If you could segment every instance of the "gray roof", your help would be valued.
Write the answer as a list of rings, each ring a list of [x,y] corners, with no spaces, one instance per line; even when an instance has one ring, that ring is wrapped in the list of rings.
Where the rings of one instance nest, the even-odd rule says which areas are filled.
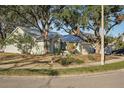
[[[93,39],[97,39],[96,38],[94,34],[81,32],[80,35],[80,36],[83,40],[87,40],[87,38]]]
[[[72,35],[68,34],[70,35],[65,35],[61,36],[62,43],[63,42],[68,42],[77,43],[82,42],[82,39],[76,36]]]
[[[42,41],[43,39],[43,37],[40,32],[37,28],[28,28],[22,27],[20,28],[31,36],[33,37],[38,41]],[[56,32],[49,32],[48,35],[48,40],[51,39],[53,39],[59,36],[60,35]]]
[[[56,32],[49,32],[48,35],[48,40],[53,39],[57,40],[59,38],[64,42],[75,42],[79,43],[77,42],[84,43],[87,39],[87,37],[91,38],[95,38],[96,37],[92,34],[88,33],[83,33],[83,31],[80,35],[80,37],[72,35],[68,34],[70,35],[61,35]],[[18,27],[20,28],[26,33],[36,39],[36,41],[43,41],[43,37],[40,32],[39,29],[31,27]],[[13,31],[12,33],[14,33]]]

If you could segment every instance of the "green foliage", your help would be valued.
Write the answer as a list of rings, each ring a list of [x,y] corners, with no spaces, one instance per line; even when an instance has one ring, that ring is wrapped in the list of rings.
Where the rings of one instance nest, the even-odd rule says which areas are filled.
[[[48,76],[62,75],[62,74],[65,75],[74,74],[72,75],[77,74],[81,74],[86,73],[84,74],[88,73],[103,72],[103,71],[106,72],[104,71],[114,70],[123,69],[124,67],[124,62],[122,62],[124,61],[120,62],[108,64],[101,66],[97,66],[83,67],[72,68],[58,69],[0,69],[0,75],[19,75],[21,76],[26,75],[30,76],[28,75],[50,75]]]
[[[79,5],[75,6],[74,5],[70,6],[65,6],[62,10],[58,12],[53,14],[53,16],[59,20],[60,21],[55,23],[55,27],[59,28],[58,29],[58,30],[62,29],[68,33],[69,33],[73,32],[71,31],[74,30],[77,25],[80,24],[81,18],[81,13],[79,13],[83,10],[82,6],[77,6]]]
[[[71,59],[63,58],[62,59],[60,64],[66,66],[72,63],[72,60]]]
[[[109,44],[113,43],[118,39],[115,37],[109,36],[105,36],[105,46],[107,46]]]
[[[49,69],[48,74],[50,76],[55,76],[59,75],[59,74],[57,70]]]
[[[115,49],[124,49],[124,42],[121,40],[117,40]]]
[[[25,54],[30,54],[31,51],[34,46],[36,46],[36,42],[34,41],[32,37],[26,34],[22,35],[23,34],[17,34],[19,35],[14,35],[9,39],[8,40],[8,44],[15,44],[16,47],[17,45],[18,50]]]
[[[61,59],[60,64],[66,66],[67,66],[71,64],[80,64],[84,63],[82,60],[76,59],[71,56],[73,55],[67,55],[67,57]]]
[[[99,51],[99,48],[97,48],[98,47],[100,47],[101,39],[100,33],[101,29],[100,31],[101,25],[101,7],[100,5],[90,6],[92,5],[84,6],[78,5],[80,6],[67,6],[59,13],[55,15],[61,22],[60,23],[60,27],[58,28],[62,28],[65,32],[70,33],[77,29],[74,28],[79,27],[84,29],[82,30],[87,30],[95,32],[94,33],[94,38],[88,37],[90,36],[84,35],[84,36],[86,39],[86,41],[92,44],[99,44],[99,46],[96,46],[96,50],[96,52]],[[122,12],[124,8],[124,6],[120,6],[115,5],[111,6],[104,6],[104,14],[105,24],[104,28],[107,35],[110,30],[111,32],[111,30],[114,26],[119,25],[122,21],[123,20],[119,21],[117,20],[117,16],[122,15]],[[106,45],[110,42],[112,42],[113,38],[111,41],[110,38],[106,38],[107,40],[105,41],[105,45]],[[59,25],[58,23],[57,25]]]
[[[18,49],[23,53],[30,53],[35,44],[35,41],[34,43],[33,38],[25,34],[24,36],[19,35],[19,36],[15,37],[15,39],[19,40],[14,42],[18,43],[17,44]]]
[[[77,26],[82,28],[86,30],[86,29],[92,31],[90,30],[94,31],[95,39],[92,39],[86,36],[85,36],[90,42],[91,43],[99,43],[101,38],[100,35],[101,17],[101,6],[97,5],[93,6],[89,5],[87,6],[79,5],[75,5],[67,6],[69,5],[63,6],[65,5],[60,6],[42,5],[35,5],[25,6],[22,5],[18,6],[0,6],[0,21],[5,23],[6,25],[6,30],[8,31],[12,31],[9,29],[11,29],[15,26],[21,25],[19,26],[25,26],[36,27],[41,33],[42,34],[46,31],[48,32],[55,27],[60,28],[57,30],[63,29],[67,32],[70,33],[75,30]],[[104,12],[105,24],[105,28],[106,34],[115,26],[121,23],[123,21],[117,20],[118,15],[122,15],[122,12],[121,12],[124,8],[124,6],[114,5],[111,6],[104,6]],[[53,24],[57,25],[53,27]],[[59,20],[59,22],[55,22],[58,20]],[[40,25],[38,24],[41,23]]]
[[[0,49],[3,49],[6,44],[3,39],[0,38]]]

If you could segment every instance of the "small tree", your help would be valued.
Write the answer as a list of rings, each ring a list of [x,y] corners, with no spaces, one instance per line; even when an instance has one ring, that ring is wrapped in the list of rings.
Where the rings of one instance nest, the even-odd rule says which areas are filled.
[[[120,35],[116,40],[116,48],[114,49],[124,49],[124,43],[122,39],[123,39],[124,34]]]
[[[17,35],[14,35],[12,39],[14,40],[12,41],[15,45],[16,47],[17,45],[18,50],[22,52],[20,53],[26,54],[30,54],[32,49],[36,44],[32,37],[26,34],[22,35],[20,33],[17,37]],[[10,39],[10,41],[11,41],[11,40]]]
[[[34,5],[26,6],[28,5],[24,6],[15,6],[11,5],[13,6],[7,6],[6,5],[5,10],[9,10],[10,13],[11,11],[11,17],[14,17],[16,21],[15,23],[17,23],[22,26],[29,26],[37,28],[40,32],[40,33],[44,40],[44,47],[46,51],[47,54],[48,50],[48,34],[50,30],[54,28],[53,26],[52,26],[55,20],[55,18],[51,15],[54,13],[59,13],[57,12],[64,8],[64,6],[58,6],[52,5],[54,6],[48,5]]]

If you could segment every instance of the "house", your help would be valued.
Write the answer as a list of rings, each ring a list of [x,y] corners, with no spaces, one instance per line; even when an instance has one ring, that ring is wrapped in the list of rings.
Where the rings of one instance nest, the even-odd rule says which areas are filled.
[[[86,38],[82,36],[82,38],[84,38],[84,39],[81,39],[81,38],[75,35],[67,34],[69,35],[61,35],[56,32],[49,32],[48,35],[48,52],[51,53],[61,52],[61,50],[67,51],[71,52],[68,50],[71,49],[70,46],[72,47],[72,51],[75,50],[77,50],[75,51],[81,54],[86,55],[90,53],[94,53],[95,51],[95,50],[91,44],[86,42],[85,43],[85,39]],[[29,54],[37,55],[41,55],[46,53],[44,46],[45,44],[43,36],[41,36],[41,34],[39,30],[35,28],[31,27],[17,27],[7,38],[7,40],[9,40],[15,36],[17,36],[17,37],[21,35],[24,36],[25,34],[29,36],[31,36],[31,37],[35,43],[35,46],[34,46],[30,49]],[[13,44],[9,44],[5,46],[4,51],[4,52],[13,53],[17,53],[21,54],[23,52],[18,49],[20,48],[18,48],[16,43],[11,43]],[[22,43],[21,45],[23,45]],[[29,49],[28,47],[27,49]]]
[[[75,51],[75,50],[79,53],[85,55],[92,53],[95,53],[95,50],[91,44],[84,41],[79,37],[74,35],[68,34],[70,35],[67,35],[61,36],[61,41],[66,43],[66,50],[69,50],[71,48],[69,47],[73,47],[71,49]]]
[[[19,27],[17,27],[7,38],[8,41],[10,38],[14,38],[15,34],[17,36],[21,35],[24,36],[25,34],[31,36],[31,37],[34,41],[36,44],[36,46],[33,46],[33,47],[30,52],[30,54],[36,55],[40,55],[45,54],[44,42],[43,38],[40,33],[38,29],[34,28]],[[48,44],[49,48],[48,46],[48,51],[53,53],[56,47],[58,47],[57,44],[57,42],[59,34],[55,32],[49,32],[48,35]],[[21,54],[22,53],[18,48],[16,44],[8,44],[10,45],[6,45],[5,49],[4,47],[4,52],[13,53],[17,53]]]

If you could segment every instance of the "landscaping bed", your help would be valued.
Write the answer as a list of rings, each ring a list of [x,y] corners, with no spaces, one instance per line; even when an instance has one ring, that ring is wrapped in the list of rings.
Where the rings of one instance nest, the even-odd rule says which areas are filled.
[[[39,56],[29,55],[16,54],[12,53],[0,53],[0,68],[13,68],[17,69],[24,68],[31,68],[36,69],[47,68],[56,67],[54,68],[58,67],[57,68],[61,67],[59,68],[64,67],[69,67],[73,66],[72,67],[80,65],[82,65],[85,63],[97,62],[100,61],[100,55],[91,54],[87,55],[73,55],[63,56],[65,57],[58,55],[53,55],[51,54]],[[117,59],[120,57],[116,56],[110,55],[112,56],[106,56],[105,58],[106,60]]]

